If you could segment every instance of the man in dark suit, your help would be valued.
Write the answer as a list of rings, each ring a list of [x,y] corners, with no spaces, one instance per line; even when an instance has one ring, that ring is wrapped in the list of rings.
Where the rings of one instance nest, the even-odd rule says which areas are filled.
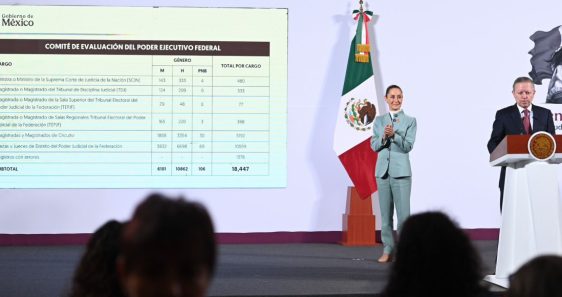
[[[490,154],[503,139],[507,135],[531,134],[538,131],[545,131],[555,136],[555,130],[552,112],[548,109],[538,106],[532,104],[535,92],[535,88],[532,80],[527,77],[519,77],[514,81],[512,93],[517,103],[497,111],[493,125],[493,129],[487,145]],[[503,201],[503,194],[506,168],[502,166],[501,171],[499,184],[500,190],[500,210],[501,212]]]

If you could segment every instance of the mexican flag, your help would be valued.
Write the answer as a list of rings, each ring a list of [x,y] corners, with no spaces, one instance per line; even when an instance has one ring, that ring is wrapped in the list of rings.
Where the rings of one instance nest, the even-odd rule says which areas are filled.
[[[355,18],[358,22],[356,34],[351,44],[344,84],[337,117],[333,147],[361,198],[367,198],[377,190],[374,174],[377,155],[370,147],[370,140],[373,133],[373,122],[378,111],[376,107],[377,102],[375,84],[371,60],[369,40],[367,27],[372,11],[354,10]]]

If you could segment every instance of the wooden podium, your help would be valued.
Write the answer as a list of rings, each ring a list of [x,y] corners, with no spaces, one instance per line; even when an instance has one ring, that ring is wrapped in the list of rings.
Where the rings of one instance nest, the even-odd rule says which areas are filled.
[[[346,213],[342,216],[343,222],[342,245],[349,246],[372,246],[377,245],[375,238],[375,217],[373,214],[371,197],[362,200],[354,187],[348,187],[348,193],[346,207]]]
[[[490,156],[490,165],[495,166],[506,166],[506,174],[504,190],[503,209],[499,240],[495,275],[487,275],[485,280],[503,287],[509,287],[508,277],[524,263],[538,255],[545,254],[562,254],[562,232],[561,207],[558,180],[558,164],[562,162],[562,135],[555,136],[556,150],[553,157],[547,161],[537,161],[530,154],[528,148],[529,135],[507,135]]]

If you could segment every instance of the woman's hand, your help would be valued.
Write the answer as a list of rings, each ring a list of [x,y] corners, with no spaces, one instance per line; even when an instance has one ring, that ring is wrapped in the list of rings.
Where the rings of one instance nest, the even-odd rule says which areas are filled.
[[[384,138],[390,138],[394,136],[394,132],[395,133],[392,125],[386,125],[384,129]]]

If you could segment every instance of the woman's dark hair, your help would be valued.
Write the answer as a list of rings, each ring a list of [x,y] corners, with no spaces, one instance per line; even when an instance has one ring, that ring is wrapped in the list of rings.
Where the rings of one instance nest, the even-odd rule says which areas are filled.
[[[186,278],[194,278],[206,271],[211,277],[214,273],[216,258],[216,247],[214,231],[211,219],[206,209],[200,204],[186,201],[182,198],[172,199],[159,194],[152,194],[136,208],[131,220],[127,225],[122,238],[122,254],[125,272],[133,272],[150,277],[157,276],[171,269],[178,271]]]
[[[387,87],[385,95],[386,97],[389,94],[390,90],[394,89],[398,89],[402,92],[403,92],[401,88],[397,85],[391,85]]]
[[[396,250],[395,261],[392,266],[389,281],[383,292],[383,296],[390,297],[422,297],[429,296],[436,297],[447,296],[464,297],[479,295],[483,290],[479,283],[482,278],[480,259],[467,236],[444,214],[440,212],[428,212],[414,215],[406,220],[402,228]]]
[[[519,268],[515,273],[510,276],[510,285],[508,290],[506,296],[511,297],[545,297],[562,296],[562,257],[553,255],[545,255],[534,258]]]
[[[120,287],[116,267],[116,261],[119,254],[119,243],[123,224],[115,220],[111,220],[104,224],[93,233],[87,245],[86,250],[74,274],[72,286],[70,292],[70,297],[117,297],[124,296]]]

